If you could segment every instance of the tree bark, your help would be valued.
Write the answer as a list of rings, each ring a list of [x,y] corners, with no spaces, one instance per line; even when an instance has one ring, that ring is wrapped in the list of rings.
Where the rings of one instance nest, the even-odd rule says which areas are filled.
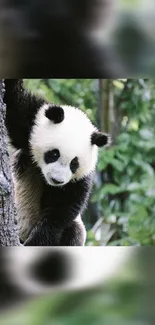
[[[8,143],[7,134],[5,126],[5,105],[3,101],[4,91],[4,84],[2,80],[0,80],[0,246],[19,246],[20,244],[18,235],[17,228],[15,221],[15,207],[14,200],[13,185],[11,175],[10,163],[8,149]]]
[[[113,81],[110,79],[99,79],[99,83],[100,101],[100,126],[101,130],[112,135],[113,137],[113,130],[115,122],[114,113],[114,102],[113,85]]]

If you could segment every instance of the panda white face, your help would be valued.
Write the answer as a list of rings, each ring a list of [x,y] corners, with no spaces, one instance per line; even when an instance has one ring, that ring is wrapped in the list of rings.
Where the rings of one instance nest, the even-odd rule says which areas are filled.
[[[33,126],[30,138],[30,145],[33,158],[40,168],[48,184],[55,186],[62,186],[73,180],[78,180],[86,176],[95,169],[97,158],[98,150],[97,146],[102,146],[107,144],[108,139],[107,135],[99,133],[96,128],[82,111],[76,108],[69,106],[58,107],[45,104],[39,111],[36,116],[35,125]]]
[[[79,167],[79,162],[77,157],[73,158],[69,163],[66,159],[66,163],[60,153],[59,149],[54,149],[46,152],[45,151],[44,158],[45,163],[42,167],[42,171],[48,183],[49,184],[55,186],[62,186],[69,182],[72,178],[73,179]]]

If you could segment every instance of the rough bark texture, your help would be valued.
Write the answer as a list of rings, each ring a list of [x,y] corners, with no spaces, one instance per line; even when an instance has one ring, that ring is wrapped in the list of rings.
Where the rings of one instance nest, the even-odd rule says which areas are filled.
[[[15,209],[13,191],[13,187],[11,175],[10,164],[8,149],[8,141],[7,134],[4,121],[5,119],[5,106],[3,102],[4,89],[4,85],[2,80],[0,80],[0,246],[16,246],[20,245],[18,236],[17,227],[15,224]]]

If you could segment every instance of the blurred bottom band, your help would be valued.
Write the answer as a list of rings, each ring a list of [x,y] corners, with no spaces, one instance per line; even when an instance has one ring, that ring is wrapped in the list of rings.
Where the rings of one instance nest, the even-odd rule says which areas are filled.
[[[155,249],[150,247],[146,248],[137,247],[117,247],[53,248],[18,247],[14,248],[0,248],[0,306],[1,312],[0,321],[0,325],[28,325],[45,325],[53,322],[60,325],[67,324],[84,324],[89,321],[89,325],[101,324],[112,325],[141,325],[154,324],[155,319],[154,302],[155,295],[154,293],[155,281],[154,277],[155,269],[155,263],[154,259]]]

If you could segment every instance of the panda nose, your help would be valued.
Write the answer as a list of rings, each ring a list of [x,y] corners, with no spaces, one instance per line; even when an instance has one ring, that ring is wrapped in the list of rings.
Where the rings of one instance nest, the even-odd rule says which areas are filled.
[[[57,179],[52,178],[50,179],[54,182],[53,183],[57,184],[61,184],[64,183],[56,180]]]

